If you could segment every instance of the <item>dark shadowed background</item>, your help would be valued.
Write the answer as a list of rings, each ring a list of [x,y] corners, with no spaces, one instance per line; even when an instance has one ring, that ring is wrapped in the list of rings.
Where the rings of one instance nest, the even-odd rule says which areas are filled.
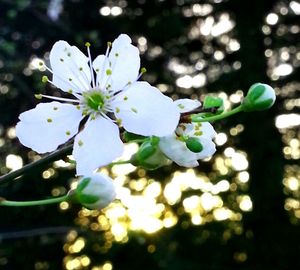
[[[103,212],[89,211],[77,205],[62,204],[42,207],[14,208],[0,208],[0,269],[10,270],[83,269],[99,270],[126,269],[178,269],[231,270],[235,269],[276,270],[300,269],[300,179],[299,160],[300,156],[299,71],[300,59],[299,40],[299,25],[300,5],[298,1],[252,0],[208,0],[204,1],[182,0],[120,1],[46,0],[0,0],[0,173],[4,173],[40,158],[37,154],[22,146],[15,137],[15,125],[21,112],[34,107],[37,103],[33,93],[62,94],[58,90],[42,83],[40,78],[46,73],[39,70],[39,61],[43,60],[47,63],[50,49],[57,40],[63,39],[85,51],[85,41],[92,43],[91,51],[94,57],[105,52],[107,41],[112,41],[121,33],[127,33],[141,52],[142,65],[148,69],[143,78],[174,99],[188,97],[202,100],[207,93],[222,97],[227,108],[236,106],[251,84],[258,82],[268,83],[276,89],[277,103],[268,111],[242,114],[215,123],[217,151],[213,158],[202,162],[196,169],[185,169],[174,165],[149,172],[129,165],[115,166],[109,172],[119,187],[119,199]],[[0,187],[0,196],[13,200],[30,200],[62,195],[75,183],[73,167],[61,160],[39,168],[27,175]],[[136,148],[135,144],[126,148],[127,156]]]

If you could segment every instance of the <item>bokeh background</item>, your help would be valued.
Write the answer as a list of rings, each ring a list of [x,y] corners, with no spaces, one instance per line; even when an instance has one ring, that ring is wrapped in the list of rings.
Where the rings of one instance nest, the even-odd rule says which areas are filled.
[[[40,158],[37,154],[22,146],[15,137],[15,125],[21,112],[34,107],[37,103],[33,93],[63,94],[40,81],[43,74],[48,74],[39,69],[39,60],[48,63],[49,50],[57,40],[63,39],[85,51],[84,43],[89,40],[93,56],[105,52],[107,41],[112,41],[121,33],[128,33],[141,53],[142,65],[148,70],[143,78],[174,99],[188,97],[202,100],[207,93],[223,97],[227,109],[236,106],[252,83],[263,82],[273,85],[277,94],[277,103],[269,111],[241,114],[215,123],[217,151],[213,158],[202,162],[198,168],[188,169],[173,165],[151,172],[128,165],[101,169],[112,176],[118,188],[118,200],[103,211],[90,211],[79,206],[65,203],[50,206],[21,208],[0,208],[0,269],[46,270],[51,269],[81,270],[144,269],[180,269],[231,270],[235,269],[276,270],[300,269],[300,179],[299,160],[300,156],[299,127],[300,122],[299,69],[300,61],[299,38],[300,28],[299,24],[300,6],[298,1],[274,0],[206,0],[202,1],[186,0],[111,0],[107,1],[59,0],[0,0],[0,172],[4,174]],[[62,195],[75,186],[74,167],[63,160],[58,160],[0,187],[0,196],[13,200],[30,200]],[[126,146],[125,158],[136,150],[136,144]]]

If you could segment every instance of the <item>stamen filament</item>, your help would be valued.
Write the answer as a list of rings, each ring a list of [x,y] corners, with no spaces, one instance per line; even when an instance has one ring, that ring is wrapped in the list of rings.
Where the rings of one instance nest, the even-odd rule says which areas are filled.
[[[77,88],[76,84],[72,81],[68,81],[59,75],[57,74],[55,74],[55,77],[56,76],[61,80],[66,83],[72,85],[72,87]],[[53,75],[54,75],[52,68],[51,70],[48,66],[47,67],[44,63],[44,66],[46,69],[47,70]],[[49,82],[54,86],[56,87],[53,82],[48,79],[48,83]],[[87,87],[85,86],[79,81],[84,88],[84,89]],[[71,94],[75,95],[74,93]],[[73,70],[72,72],[74,73]]]
[[[55,100],[68,102],[79,103],[81,102],[78,100],[66,98],[64,98],[52,96],[40,94],[39,96],[50,99]]]
[[[92,79],[92,85],[94,89],[96,87],[95,80],[94,71],[93,69],[91,56],[90,49],[90,43],[87,42],[86,44],[88,55],[90,66],[91,77]]]
[[[104,77],[104,72],[106,72],[106,68],[105,68],[107,63],[108,55],[111,47],[111,43],[109,43],[111,42],[107,43],[107,47],[105,55],[105,58],[102,69],[100,80],[98,80],[98,87],[100,87],[101,89],[103,79]],[[105,87],[106,84],[105,83],[103,87]]]

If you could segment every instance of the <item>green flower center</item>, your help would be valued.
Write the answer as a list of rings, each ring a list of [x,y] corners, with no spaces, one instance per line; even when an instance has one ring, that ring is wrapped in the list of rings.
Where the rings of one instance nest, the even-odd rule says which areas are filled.
[[[94,91],[90,92],[86,92],[84,95],[85,100],[87,107],[88,107],[93,110],[98,111],[102,109],[104,107],[105,101],[104,97],[102,93],[98,91]]]

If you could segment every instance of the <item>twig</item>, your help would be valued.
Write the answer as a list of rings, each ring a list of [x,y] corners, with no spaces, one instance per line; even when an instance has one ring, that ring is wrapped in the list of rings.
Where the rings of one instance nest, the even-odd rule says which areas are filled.
[[[0,176],[0,184],[3,184],[8,182],[16,178],[33,169],[57,160],[66,155],[70,154],[73,147],[73,145],[68,145],[42,158],[36,161],[26,165],[19,169],[2,176]]]

